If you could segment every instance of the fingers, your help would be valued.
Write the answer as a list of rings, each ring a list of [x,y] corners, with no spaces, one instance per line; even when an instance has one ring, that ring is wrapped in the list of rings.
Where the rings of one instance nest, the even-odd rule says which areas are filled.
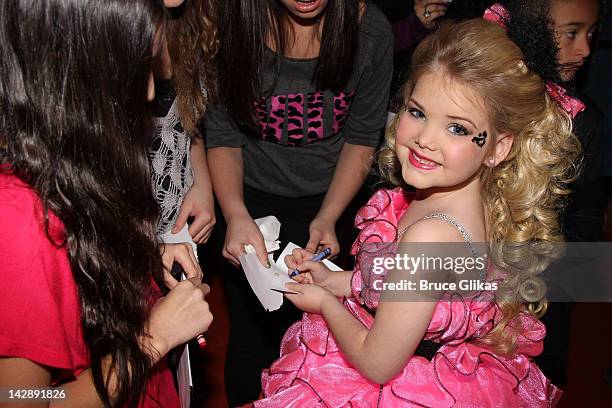
[[[305,249],[310,252],[312,253],[316,253],[318,249],[322,236],[322,235],[321,231],[317,230],[313,230],[310,235],[310,238],[307,244]]]
[[[202,298],[203,300],[210,292],[210,286],[202,282],[196,278],[190,278],[180,283],[186,285],[190,284],[202,293]]]
[[[297,301],[298,297],[298,295],[296,294],[285,292],[284,295],[284,297],[288,299],[290,301],[295,305]]]
[[[244,248],[244,244],[243,244],[238,240],[234,240],[227,234],[226,241],[224,247],[222,251],[222,255],[231,263],[235,266],[240,267],[239,256],[245,254]]]
[[[163,279],[164,283],[168,289],[172,290],[172,289],[178,285],[179,281],[174,278],[170,272],[171,269],[167,269],[164,265]]]
[[[239,260],[239,256],[245,254],[245,245],[252,245],[261,264],[269,268],[270,266],[266,249],[262,233],[250,216],[239,216],[241,217],[232,218],[228,223],[224,248],[222,251],[223,256],[227,258],[230,262],[236,266],[240,265]]]
[[[260,233],[257,238],[251,244],[255,249],[258,258],[263,266],[270,268],[270,264],[267,251],[265,247],[265,242],[264,242],[262,234]]]
[[[191,248],[191,244],[188,252],[191,259],[191,260],[197,269],[197,273],[198,273],[196,277],[201,281],[203,277],[203,272],[195,254],[192,247]]]
[[[178,263],[182,267],[186,277],[189,278],[197,278],[201,280],[203,275],[201,269],[190,244],[178,244],[173,248],[174,256],[174,261]]]
[[[295,293],[290,293],[286,292],[285,295],[289,300],[292,300],[290,296],[297,297],[298,295],[303,293],[303,287],[301,284],[293,283],[286,283],[285,286],[290,292],[294,292]]]
[[[181,230],[184,226],[186,223],[188,218],[191,211],[191,206],[184,202],[183,201],[183,205],[181,205],[177,219],[173,228],[171,232],[175,234],[181,231]]]
[[[192,247],[190,244],[167,244],[159,246],[162,253],[163,274],[164,284],[170,289],[174,288],[178,282],[171,272],[175,262],[179,264],[188,278],[194,277],[201,280],[203,275],[203,274]]]
[[[227,248],[227,246],[224,246],[222,253],[223,257],[227,259],[231,264],[237,267],[240,267],[240,263],[237,257],[232,254]]]
[[[301,270],[306,270],[311,272],[315,274],[319,272],[323,271],[328,268],[321,262],[316,262],[308,260],[307,260],[302,263],[298,269]]]
[[[331,230],[332,231],[327,231],[323,234],[318,246],[317,252],[319,252],[325,248],[330,248],[331,252],[329,258],[334,258],[340,251],[340,246],[336,236],[335,231]]]
[[[201,214],[194,218],[192,223],[190,225],[188,230],[191,237],[193,237],[194,242],[198,242],[197,238],[202,232],[206,227],[210,218]]]
[[[198,244],[203,244],[207,242],[210,237],[215,225],[216,221],[213,216],[213,218],[211,222],[207,225],[194,237],[194,241]]]
[[[300,273],[302,274],[295,275],[292,279],[296,282],[302,284],[313,284],[314,282],[310,273]]]
[[[202,291],[204,298],[209,294],[211,290],[210,286],[204,283],[200,283],[198,286],[198,290],[199,289]]]
[[[179,282],[172,276],[171,272],[174,261],[173,257],[166,255],[167,247],[161,244],[160,249],[162,252],[163,277],[164,283],[168,289],[174,288]]]
[[[284,259],[285,263],[289,269],[294,269],[303,262],[303,261],[307,259],[311,259],[315,254],[304,249],[300,248],[294,248],[291,255],[286,255]]]
[[[288,267],[290,271],[296,268],[299,263],[295,257],[294,255],[286,255],[284,259],[285,265]]]
[[[326,245],[327,248],[328,246],[331,250],[331,253],[329,257],[330,259],[335,257],[335,256],[339,254],[340,250],[340,246],[337,240],[335,240]]]
[[[161,337],[165,338],[170,349],[193,338],[198,334],[207,330],[213,318],[208,303],[205,299],[210,291],[210,287],[202,283],[196,278],[189,278],[177,284],[175,288],[161,301],[156,304],[155,316],[151,315],[150,319],[154,319],[161,331]]]
[[[447,7],[446,5],[436,4],[432,4],[427,7],[427,12],[429,15],[429,20],[432,21],[446,13]]]
[[[448,3],[444,1],[416,1],[414,7],[414,12],[417,17],[426,28],[431,29],[435,23],[436,19],[442,16],[446,13]]]
[[[190,225],[189,230],[190,235],[193,237],[194,242],[201,244],[205,243],[208,239],[214,227],[216,220],[214,214],[206,211],[196,216],[192,224]]]

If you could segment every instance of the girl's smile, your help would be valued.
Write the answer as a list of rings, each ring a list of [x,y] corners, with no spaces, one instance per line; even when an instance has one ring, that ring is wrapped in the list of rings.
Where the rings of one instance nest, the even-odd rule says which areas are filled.
[[[415,150],[411,149],[408,157],[411,164],[418,169],[427,170],[434,170],[441,165],[418,153]]]

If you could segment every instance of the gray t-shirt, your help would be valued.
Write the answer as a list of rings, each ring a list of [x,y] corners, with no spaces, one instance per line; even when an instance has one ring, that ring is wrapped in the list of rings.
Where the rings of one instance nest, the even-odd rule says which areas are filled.
[[[338,93],[327,90],[318,90],[311,81],[317,60],[281,58],[279,78],[271,96],[255,101],[258,131],[251,134],[242,133],[233,124],[223,106],[211,106],[204,117],[206,148],[223,147],[242,147],[245,184],[256,189],[281,196],[296,198],[325,193],[331,182],[343,143],[377,147],[381,140],[385,123],[392,69],[393,38],[390,25],[381,11],[369,2],[360,24],[359,49],[353,74],[345,89]],[[275,73],[274,55],[269,51],[265,61],[264,84],[271,84]]]

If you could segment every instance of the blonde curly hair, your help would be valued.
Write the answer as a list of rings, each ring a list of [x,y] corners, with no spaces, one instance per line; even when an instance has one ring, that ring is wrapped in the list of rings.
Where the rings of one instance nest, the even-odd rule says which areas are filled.
[[[481,97],[487,111],[491,126],[498,133],[511,133],[515,140],[506,159],[493,168],[483,166],[480,173],[487,229],[486,233],[492,261],[506,273],[495,298],[503,313],[503,319],[490,333],[479,341],[488,344],[499,352],[512,353],[516,348],[516,340],[512,334],[513,330],[504,330],[510,324],[514,324],[519,313],[531,313],[539,317],[546,311],[545,286],[538,276],[559,254],[563,237],[558,219],[558,213],[569,191],[567,186],[577,174],[580,143],[572,133],[572,120],[546,93],[544,81],[524,64],[521,49],[506,36],[505,31],[497,25],[482,19],[476,19],[458,23],[444,25],[420,44],[413,55],[413,68],[403,94],[408,97],[419,78],[429,72],[443,72],[447,78],[467,86]],[[384,178],[396,185],[404,185],[395,152],[395,136],[399,119],[398,114],[386,133],[386,144],[378,153],[379,168]]]

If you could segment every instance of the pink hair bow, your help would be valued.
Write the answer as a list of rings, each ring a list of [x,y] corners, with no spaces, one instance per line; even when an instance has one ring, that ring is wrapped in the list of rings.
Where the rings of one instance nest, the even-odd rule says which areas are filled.
[[[585,110],[585,105],[579,100],[573,97],[569,96],[564,88],[553,82],[547,80],[546,85],[546,90],[550,97],[558,103],[564,111],[568,113],[573,120],[581,111]],[[493,22],[506,29],[506,21],[509,21],[510,17],[509,13],[502,4],[496,3],[485,10],[483,17],[486,20]]]
[[[505,29],[505,21],[509,20],[509,13],[500,3],[496,3],[491,6],[485,10],[483,17],[486,20],[496,23],[500,26]]]
[[[577,99],[566,94],[566,90],[562,87],[551,81],[546,81],[546,90],[550,97],[558,103],[564,111],[568,113],[573,120],[581,111],[585,110],[585,106],[584,103]]]

